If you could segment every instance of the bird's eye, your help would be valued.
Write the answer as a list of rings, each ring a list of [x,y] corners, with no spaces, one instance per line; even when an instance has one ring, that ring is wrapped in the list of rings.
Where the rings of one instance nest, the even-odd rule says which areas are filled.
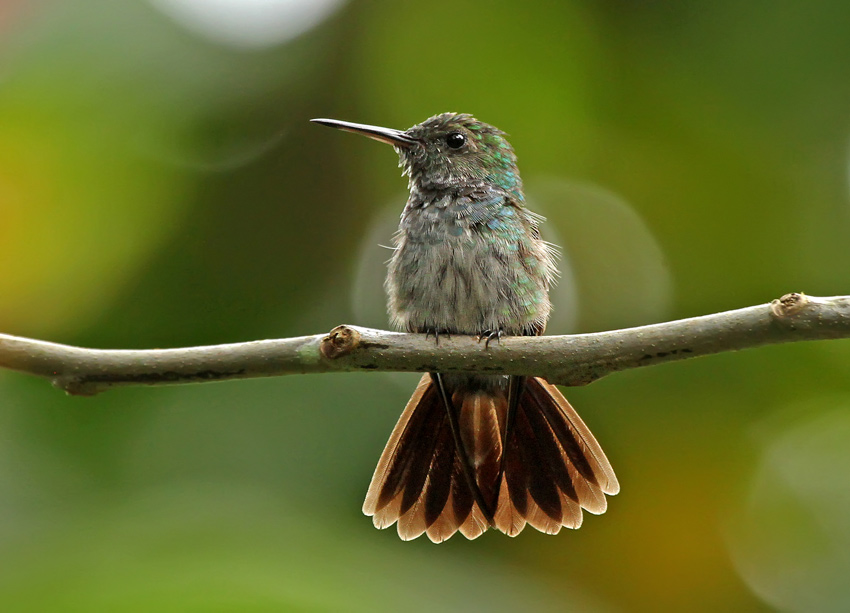
[[[450,148],[454,149],[458,149],[462,147],[465,143],[466,139],[465,135],[459,132],[451,132],[446,137],[446,143]]]

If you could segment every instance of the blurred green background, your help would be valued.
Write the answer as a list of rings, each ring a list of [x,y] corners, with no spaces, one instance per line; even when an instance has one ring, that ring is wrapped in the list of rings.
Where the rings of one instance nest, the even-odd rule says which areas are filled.
[[[551,332],[605,330],[763,303],[792,290],[824,295],[850,294],[848,150],[850,123],[850,5],[843,2],[617,2],[600,0],[406,3],[387,0],[81,0],[76,2],[7,0],[0,7],[0,332],[97,347],[171,347],[320,333],[344,322],[386,327],[381,284],[387,245],[406,193],[390,148],[308,124],[310,117],[330,117],[405,128],[441,111],[467,111],[510,132],[533,207],[547,216],[546,237],[565,246]],[[306,376],[157,389],[123,389],[92,398],[67,398],[41,380],[0,372],[0,608],[4,611],[764,611],[843,611],[850,603],[850,342],[836,341],[772,347],[618,374],[567,394],[605,447],[623,486],[603,517],[587,517],[583,529],[549,537],[528,530],[515,540],[493,533],[471,543],[457,537],[443,545],[400,541],[393,530],[377,532],[359,510],[375,463],[417,377],[387,374]]]

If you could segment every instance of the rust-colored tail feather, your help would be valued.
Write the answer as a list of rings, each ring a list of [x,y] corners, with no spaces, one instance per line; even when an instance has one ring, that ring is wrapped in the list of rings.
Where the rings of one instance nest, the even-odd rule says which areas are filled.
[[[456,389],[451,395],[451,402],[459,411],[459,423],[466,454],[457,453],[445,405],[430,374],[424,375],[392,433],[376,469],[363,506],[364,513],[372,516],[375,527],[386,528],[397,522],[398,536],[407,541],[425,533],[433,542],[442,542],[459,531],[466,537],[474,540],[491,526],[513,537],[528,525],[553,535],[563,527],[578,528],[582,521],[582,508],[596,515],[606,510],[605,494],[615,495],[620,489],[611,466],[592,434],[558,389],[541,378],[527,378],[521,390],[511,433],[504,437],[509,403],[507,391]],[[465,476],[461,455],[468,457],[483,504],[496,511],[491,522],[479,506]]]

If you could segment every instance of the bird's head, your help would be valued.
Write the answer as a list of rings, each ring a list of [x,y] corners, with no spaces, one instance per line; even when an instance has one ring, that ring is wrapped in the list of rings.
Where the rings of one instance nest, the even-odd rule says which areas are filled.
[[[313,119],[316,123],[360,134],[393,145],[397,152],[405,174],[409,176],[411,188],[434,190],[491,185],[521,195],[521,183],[514,152],[502,131],[467,114],[443,113],[434,116],[404,131],[381,127],[326,119]]]

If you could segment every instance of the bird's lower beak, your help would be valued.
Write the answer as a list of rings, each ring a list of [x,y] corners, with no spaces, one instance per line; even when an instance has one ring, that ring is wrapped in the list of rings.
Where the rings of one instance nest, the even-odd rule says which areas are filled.
[[[375,140],[389,144],[398,147],[409,147],[415,144],[417,141],[409,136],[403,131],[389,128],[348,122],[337,120],[320,118],[322,119],[312,119],[311,121],[318,124],[366,136]]]

